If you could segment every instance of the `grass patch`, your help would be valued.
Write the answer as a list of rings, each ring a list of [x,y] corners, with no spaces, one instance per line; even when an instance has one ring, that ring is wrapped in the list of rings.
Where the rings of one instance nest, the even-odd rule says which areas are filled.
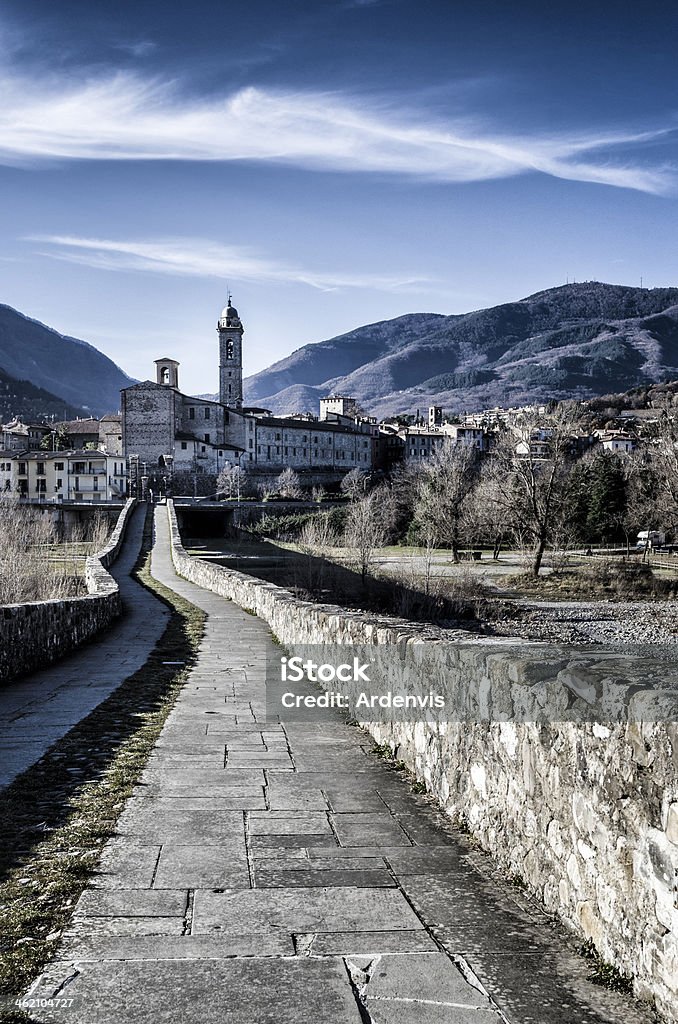
[[[0,999],[7,1010],[0,1009],[0,1022],[29,1020],[13,1007],[13,999],[27,988],[57,951],[62,930],[68,922],[78,898],[90,880],[103,847],[113,833],[116,822],[139,777],[195,660],[204,628],[204,613],[150,577],[151,520],[148,516],[136,578],[172,610],[167,627],[145,665],[123,682],[121,686],[0,794],[0,817],[3,823],[0,851]],[[169,660],[182,662],[181,666],[163,664]]]
[[[580,953],[589,963],[589,973],[586,978],[596,984],[617,992],[632,994],[633,990],[633,978],[621,972],[618,968],[604,960],[595,948],[593,942],[590,938],[580,947]]]

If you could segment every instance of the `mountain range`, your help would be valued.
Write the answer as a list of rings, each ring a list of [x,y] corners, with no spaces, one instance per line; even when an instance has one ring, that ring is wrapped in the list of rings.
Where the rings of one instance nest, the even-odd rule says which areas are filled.
[[[588,399],[678,377],[678,288],[644,289],[585,281],[542,291],[518,301],[460,315],[414,313],[362,327],[325,341],[306,345],[245,381],[245,403],[266,408],[279,415],[305,411],[318,412],[318,399],[331,393],[355,397],[364,411],[380,418],[438,405],[451,412],[542,402],[552,399]],[[119,390],[134,383],[118,366],[88,343],[63,335],[7,306],[0,305],[0,419],[13,415],[70,417],[103,414],[120,408]]]
[[[100,415],[120,409],[120,389],[134,383],[115,363],[87,342],[63,335],[6,305],[0,305],[0,370],[2,374],[0,393],[0,411],[4,420],[13,415],[36,417],[54,415],[58,418],[70,418],[76,415]]]
[[[317,411],[319,398],[331,393],[354,396],[365,411],[380,418],[437,405],[451,412],[542,402],[551,399],[584,399],[678,376],[678,288],[644,289],[585,281],[542,291],[521,300],[461,315],[411,314],[363,327],[325,341],[305,346],[245,381],[245,399],[249,405],[266,407],[278,415],[303,410]]]

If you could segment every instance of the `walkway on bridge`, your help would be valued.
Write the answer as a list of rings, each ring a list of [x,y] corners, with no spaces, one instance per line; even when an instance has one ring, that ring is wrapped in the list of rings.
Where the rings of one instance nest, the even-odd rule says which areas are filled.
[[[0,788],[5,786],[34,763],[59,739],[88,714],[124,681],[144,664],[164,629],[169,615],[168,609],[130,575],[139,555],[147,506],[142,503],[133,511],[119,555],[110,571],[119,584],[123,605],[123,615],[92,643],[40,671],[3,685],[0,690]]]
[[[369,736],[337,719],[321,723],[280,725],[265,722],[264,681],[266,655],[274,643],[265,624],[228,601],[177,578],[171,566],[165,508],[157,508],[153,574],[208,613],[198,662],[167,722],[139,786],[124,811],[92,885],[82,895],[58,956],[29,994],[48,1003],[35,1013],[35,1020],[98,1024],[127,1020],[140,1024],[366,1024],[496,1024],[500,1023],[639,1024],[646,1016],[623,997],[586,981],[586,964],[530,902],[512,887],[497,882],[484,857],[446,824],[444,817],[371,753]]]

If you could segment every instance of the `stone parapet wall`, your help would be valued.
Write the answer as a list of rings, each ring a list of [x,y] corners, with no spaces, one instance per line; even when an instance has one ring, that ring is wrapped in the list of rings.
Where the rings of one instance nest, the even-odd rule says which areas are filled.
[[[426,635],[410,623],[303,601],[273,584],[188,556],[183,548],[172,503],[168,506],[174,563],[180,575],[235,602],[263,618],[286,648],[317,644],[405,645],[424,666],[423,678],[441,680],[452,695],[458,721],[363,723],[378,743],[388,743],[450,816],[466,824],[483,847],[583,939],[590,939],[604,959],[635,979],[635,994],[653,1001],[666,1018],[678,1021],[678,729],[672,703],[651,687],[653,681],[671,675],[671,665],[640,659],[591,658],[591,653],[515,642],[515,649],[458,634],[458,639],[426,628]],[[545,700],[555,701],[556,714],[549,721],[535,722]],[[589,684],[598,696],[590,706]]]
[[[104,549],[86,559],[85,576],[88,594],[82,597],[0,606],[0,682],[4,682],[45,666],[92,639],[99,631],[108,627],[120,614],[122,609],[118,584],[107,570],[118,555],[135,499],[129,499],[120,514],[115,527]]]

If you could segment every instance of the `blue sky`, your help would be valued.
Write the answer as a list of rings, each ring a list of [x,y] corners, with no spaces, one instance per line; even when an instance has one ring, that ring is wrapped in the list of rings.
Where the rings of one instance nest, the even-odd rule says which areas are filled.
[[[151,375],[153,359],[168,354],[181,360],[181,387],[195,392],[216,390],[216,320],[229,286],[245,324],[246,372],[255,372],[298,347],[374,321],[414,311],[456,313],[513,299],[574,279],[657,286],[677,283],[676,217],[678,193],[678,9],[670,3],[572,3],[551,11],[533,3],[379,0],[251,1],[190,4],[5,1],[0,18],[0,161],[2,302],[94,344],[136,378]]]

